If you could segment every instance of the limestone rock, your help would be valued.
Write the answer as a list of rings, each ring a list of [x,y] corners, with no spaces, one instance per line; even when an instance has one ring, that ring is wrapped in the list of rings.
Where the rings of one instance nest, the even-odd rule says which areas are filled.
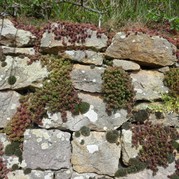
[[[97,96],[95,96],[88,94],[79,93],[79,98],[83,99],[81,100],[90,104],[90,108],[88,112],[87,113],[74,116],[69,112],[67,112],[67,122],[63,124],[60,113],[57,113],[53,115],[49,115],[48,118],[44,118],[42,121],[43,125],[40,127],[49,128],[61,128],[68,129],[72,131],[79,131],[82,126],[86,126],[93,130],[99,131],[103,131],[115,129],[119,127],[125,122],[128,120],[127,115],[127,111],[123,109],[116,111],[116,113],[109,116],[105,111],[105,104],[101,98]]]
[[[0,100],[1,98],[0,103],[0,128],[4,128],[9,121],[15,113],[17,109],[17,108],[19,105],[19,100],[20,96],[17,92],[11,91],[6,92],[4,91],[5,92],[0,92]]]
[[[168,175],[170,175],[174,173],[176,168],[175,167],[175,163],[171,163],[167,168],[159,167],[157,168],[159,169],[156,174],[156,175],[153,176],[153,172],[150,170],[146,169],[137,173],[133,174],[128,174],[128,175],[124,177],[120,177],[120,179],[168,179]],[[117,177],[116,179],[118,179]]]
[[[135,61],[141,65],[148,66],[164,66],[173,65],[176,60],[176,56],[172,52],[176,51],[176,47],[170,43],[165,39],[158,36],[155,36],[151,37],[147,34],[139,33],[136,36],[135,33],[131,33],[128,37],[124,32],[118,32],[114,37],[111,44],[107,49],[106,52],[106,56],[114,58],[123,59],[128,59],[134,61]]]
[[[72,174],[72,170],[70,169],[62,169],[56,172],[55,173],[55,179],[71,179],[72,177],[71,178]]]
[[[133,131],[129,130],[122,129],[122,135],[121,139],[122,143],[122,160],[126,166],[127,165],[128,165],[129,160],[132,158],[133,158],[137,157],[139,152],[140,148],[137,148],[137,149],[134,147],[132,147],[132,132]]]
[[[27,168],[35,169],[39,168],[44,169],[49,169],[58,170],[64,168],[69,168],[71,164],[70,163],[71,152],[70,139],[70,134],[67,132],[63,132],[59,130],[54,130],[34,129],[31,130],[27,129],[24,135],[23,152],[23,160],[24,158],[26,165],[27,163]]]
[[[168,92],[168,88],[164,86],[163,82],[164,74],[161,73],[157,71],[152,71],[142,70],[137,73],[133,73],[129,76],[131,76],[134,87],[134,89],[136,92],[136,97],[135,95],[136,100],[153,100],[161,98],[161,94],[164,93]]]
[[[155,111],[157,112],[153,111],[155,112],[151,113],[150,112],[149,119],[153,124],[162,124],[166,126],[173,126],[177,128],[179,127],[179,114],[178,114],[174,112],[163,112],[157,111],[159,112]],[[139,110],[144,109],[144,110],[148,109],[152,109],[154,107],[152,106],[157,106],[158,108],[160,105],[162,109],[162,107],[161,103],[157,102],[153,102],[151,103],[142,103],[135,106],[136,109]]]
[[[72,146],[73,150],[72,157],[71,161],[74,169],[76,171],[79,173],[94,173],[108,175],[113,177],[118,168],[118,164],[121,153],[121,149],[120,145],[112,144],[107,142],[105,138],[105,133],[103,132],[92,132],[91,131],[90,136],[87,137],[81,136],[77,138],[73,136]]]
[[[116,59],[114,59],[113,62],[113,66],[119,67],[120,66],[126,71],[133,71],[140,70],[140,65],[139,65],[136,63],[131,61]]]
[[[8,64],[4,67],[0,66],[0,90],[5,89],[16,89],[23,88],[29,86],[41,87],[42,80],[46,77],[48,76],[48,72],[46,68],[47,67],[44,67],[42,68],[40,61],[37,61],[31,64],[32,65],[27,65],[28,61],[30,61],[30,59],[26,57],[22,58],[9,56],[6,56],[5,62]],[[14,85],[9,85],[8,83],[8,79],[10,75],[12,75],[16,77],[16,81]]]
[[[2,29],[1,34],[0,44],[7,46],[13,46],[15,45],[17,47],[29,46],[33,46],[36,38],[31,32],[22,30],[20,29],[15,28],[13,24],[10,20],[6,19],[0,19],[0,29]]]
[[[85,51],[79,50],[66,50],[68,51],[64,51],[66,52],[59,54],[65,58],[67,58],[71,60],[86,64],[102,65],[103,61],[103,55],[100,53],[95,52],[90,50],[83,50]]]
[[[101,91],[101,87],[102,81],[101,75],[104,71],[104,68],[100,67],[91,68],[90,66],[80,65],[74,65],[73,69],[70,75],[71,75],[71,77],[73,84],[75,88],[83,91],[92,92],[99,92]]]
[[[53,172],[51,171],[44,171],[32,170],[31,173],[27,174],[24,174],[23,170],[18,170],[10,172],[9,172],[7,176],[8,178],[9,179],[53,179]]]
[[[52,33],[44,32],[43,36],[41,40],[41,50],[44,52],[49,53],[53,53],[57,54],[59,50],[66,49],[66,47],[67,45],[68,49],[72,49],[72,50],[79,47],[82,47],[90,49],[95,49],[99,50],[104,48],[108,46],[107,45],[108,37],[104,34],[105,33],[101,34],[101,38],[97,38],[97,31],[93,31],[89,29],[87,33],[90,34],[91,37],[89,38],[87,37],[84,43],[79,43],[75,42],[75,44],[72,44],[68,42],[68,38],[64,37],[64,40],[60,39],[62,40],[55,40],[55,35]],[[63,45],[63,41],[66,45],[66,46]]]
[[[0,141],[3,145],[4,149],[9,143],[10,145],[10,143],[7,138],[6,134],[2,133],[0,133]]]
[[[74,171],[71,179],[113,179],[111,177],[102,175],[98,175],[93,173],[89,173],[79,174],[75,172]]]
[[[5,46],[1,46],[3,54],[6,55],[35,55],[35,49],[33,48],[17,48]]]

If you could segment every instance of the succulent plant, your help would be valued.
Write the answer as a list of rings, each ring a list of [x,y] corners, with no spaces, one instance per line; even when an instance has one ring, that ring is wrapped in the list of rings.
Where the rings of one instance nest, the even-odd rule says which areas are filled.
[[[143,146],[139,153],[139,157],[140,161],[144,162],[148,165],[146,166],[152,170],[154,175],[157,171],[157,166],[161,166],[165,167],[168,166],[169,160],[173,154],[174,150],[174,148],[172,144],[175,140],[179,138],[179,135],[176,129],[168,126],[164,126],[161,124],[152,124],[151,122],[147,121],[143,124],[137,125],[133,125],[132,130],[133,134],[132,138],[132,142],[134,147],[138,147],[139,145]]]
[[[170,68],[170,69],[169,71],[165,73],[164,83],[168,88],[169,86],[170,92],[171,94],[175,96],[178,96],[179,94],[179,68]]]
[[[29,96],[27,96],[22,99],[21,98],[21,103],[17,110],[17,111],[12,118],[8,123],[4,130],[10,141],[22,141],[23,139],[23,135],[27,127],[29,127],[31,124],[32,115],[29,110],[29,103],[28,105]]]
[[[10,169],[8,169],[4,160],[2,157],[4,153],[3,148],[4,148],[3,143],[0,142],[0,179],[8,179],[7,176],[7,175],[10,171]]]
[[[108,67],[102,75],[102,81],[103,79],[102,88],[102,93],[104,101],[105,103],[106,101],[106,110],[108,114],[111,114],[114,110],[114,112],[119,109],[123,108],[127,108],[130,111],[133,104],[134,98],[134,92],[132,84],[132,81],[129,75],[120,67]]]

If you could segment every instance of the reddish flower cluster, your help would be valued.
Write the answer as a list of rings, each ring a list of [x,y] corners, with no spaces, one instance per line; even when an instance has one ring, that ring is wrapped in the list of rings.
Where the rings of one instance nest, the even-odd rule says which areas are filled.
[[[22,138],[25,131],[28,126],[30,126],[31,122],[31,118],[32,118],[31,114],[28,108],[28,99],[26,96],[26,99],[22,100],[20,107],[18,107],[17,111],[11,120],[7,125],[5,129],[5,131],[10,141],[20,141]]]
[[[175,140],[179,138],[179,135],[175,128],[168,127],[161,124],[155,124],[155,125],[148,121],[143,124],[138,125],[134,125],[132,128],[133,135],[132,140],[133,146],[137,147],[140,145],[142,146],[142,150],[140,150],[139,157],[139,159],[143,162],[147,163],[148,167],[152,170],[153,170],[154,174],[158,171],[157,166],[161,166],[166,167],[168,164],[168,162],[174,154],[173,155],[174,148],[172,144]]]
[[[87,38],[91,38],[92,32],[93,31],[97,31],[96,36],[98,37],[96,38],[101,38],[102,33],[104,33],[104,31],[91,24],[84,24],[65,22],[58,22],[54,24],[51,23],[47,24],[44,28],[48,33],[52,33],[51,32],[55,34],[55,40],[62,40],[62,43],[65,47],[67,44],[65,40],[66,38],[68,42],[69,43],[75,45],[75,43],[79,43],[83,44]]]
[[[7,173],[11,170],[7,169],[5,162],[4,162],[2,157],[4,153],[3,150],[3,145],[0,141],[0,179],[7,179]]]

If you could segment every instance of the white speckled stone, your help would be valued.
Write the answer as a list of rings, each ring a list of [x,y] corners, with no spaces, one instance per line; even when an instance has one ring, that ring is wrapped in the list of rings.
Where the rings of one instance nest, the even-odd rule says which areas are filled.
[[[0,128],[4,128],[15,113],[17,109],[17,108],[19,105],[19,101],[20,95],[16,92],[12,91],[9,91],[5,92],[0,92]]]
[[[107,142],[105,137],[106,133],[104,132],[92,132],[91,131],[90,136],[86,137],[82,136],[78,137],[73,136],[72,146],[73,150],[72,157],[71,161],[74,169],[76,171],[79,173],[94,173],[111,176],[114,176],[114,173],[117,171],[118,167],[119,159],[121,155],[121,145],[112,144],[108,142]],[[81,144],[82,139],[84,142],[84,144]],[[83,176],[78,176],[81,177]]]
[[[69,168],[71,164],[70,163],[71,151],[70,138],[70,134],[67,132],[63,132],[59,130],[54,130],[36,129],[29,130],[29,129],[25,131],[24,137],[23,158],[27,164],[27,168],[31,168],[34,169],[38,168],[45,169],[51,169],[58,170],[62,168]],[[42,139],[41,141],[37,140],[40,137]]]

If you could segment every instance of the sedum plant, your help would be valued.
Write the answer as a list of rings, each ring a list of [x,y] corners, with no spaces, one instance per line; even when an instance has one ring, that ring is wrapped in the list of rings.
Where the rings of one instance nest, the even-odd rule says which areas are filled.
[[[127,72],[126,72],[120,67],[107,67],[105,71],[102,75],[102,81],[103,79],[102,88],[102,93],[104,101],[105,103],[106,101],[106,110],[108,114],[110,114],[115,111],[122,108],[126,108],[130,110],[133,104],[134,100],[134,92],[131,79]]]

